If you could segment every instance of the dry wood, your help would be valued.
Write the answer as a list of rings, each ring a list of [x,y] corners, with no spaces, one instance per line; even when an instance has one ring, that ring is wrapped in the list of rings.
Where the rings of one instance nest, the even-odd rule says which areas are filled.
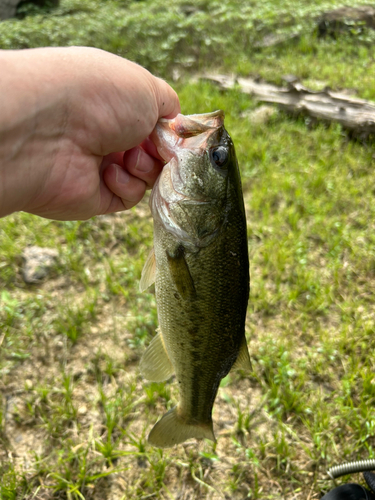
[[[245,93],[255,96],[259,101],[276,104],[288,112],[308,115],[315,119],[339,123],[358,137],[363,138],[375,133],[375,103],[343,94],[334,92],[327,88],[321,91],[312,91],[306,88],[297,81],[289,83],[287,87],[282,87],[260,82],[250,78],[244,78],[225,75],[213,75],[205,74],[198,77],[218,84],[220,88],[227,89],[238,87]]]

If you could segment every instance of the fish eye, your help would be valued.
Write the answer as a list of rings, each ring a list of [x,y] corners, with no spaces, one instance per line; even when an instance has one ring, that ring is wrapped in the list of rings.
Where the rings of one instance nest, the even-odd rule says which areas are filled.
[[[229,155],[228,154],[228,149],[222,146],[218,146],[218,147],[212,149],[210,155],[211,155],[211,159],[219,168],[224,167],[228,160]]]

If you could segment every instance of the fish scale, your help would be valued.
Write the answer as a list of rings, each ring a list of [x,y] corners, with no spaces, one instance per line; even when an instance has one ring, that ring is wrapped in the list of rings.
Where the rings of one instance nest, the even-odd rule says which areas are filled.
[[[249,370],[250,362],[245,339],[245,323],[249,289],[249,268],[245,213],[239,172],[233,144],[224,127],[222,111],[201,115],[179,116],[173,120],[163,120],[157,126],[153,135],[154,142],[172,168],[163,170],[151,194],[150,204],[154,221],[154,255],[146,264],[141,281],[142,290],[155,280],[156,299],[160,332],[150,345],[141,361],[141,370],[145,377],[158,381],[168,379],[174,372],[179,386],[180,399],[177,406],[156,423],[149,436],[149,443],[161,447],[172,446],[192,437],[214,439],[212,419],[212,409],[220,382],[234,366]],[[154,258],[155,275],[148,271]],[[173,176],[178,180],[178,186],[173,184]],[[173,167],[179,170],[173,174]]]

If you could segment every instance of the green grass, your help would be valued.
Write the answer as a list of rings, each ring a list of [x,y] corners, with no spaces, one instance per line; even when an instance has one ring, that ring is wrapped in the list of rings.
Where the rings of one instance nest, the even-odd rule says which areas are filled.
[[[152,243],[152,224],[146,202],[126,213],[79,222],[54,222],[21,213],[0,219],[0,499],[71,499],[186,498],[317,499],[333,486],[324,471],[337,462],[375,456],[375,395],[373,350],[375,339],[374,292],[375,278],[374,187],[375,183],[373,145],[351,142],[339,126],[311,125],[277,112],[264,123],[253,122],[248,115],[258,104],[237,90],[221,92],[208,83],[190,83],[189,74],[203,68],[257,75],[279,84],[284,74],[295,73],[307,86],[357,89],[359,96],[375,99],[372,33],[318,40],[311,18],[333,2],[300,3],[298,13],[294,2],[267,2],[247,10],[237,1],[213,2],[193,2],[199,9],[186,16],[187,3],[182,1],[167,9],[165,2],[79,3],[68,0],[51,13],[39,11],[23,19],[0,23],[0,45],[5,48],[80,43],[98,46],[131,57],[167,78],[177,66],[183,75],[175,85],[185,114],[225,109],[226,125],[234,140],[243,180],[251,261],[251,292],[246,329],[254,372],[231,375],[223,381],[214,409],[214,424],[219,443],[188,444],[166,452],[149,447],[145,438],[152,425],[179,397],[173,380],[164,384],[147,383],[138,372],[139,359],[158,325],[153,293],[138,294],[138,279]],[[45,283],[26,286],[22,278],[22,252],[27,244],[58,248],[59,259]],[[253,41],[273,32],[302,32],[301,39],[268,49],[253,48]],[[187,30],[189,38],[181,41],[180,35]]]

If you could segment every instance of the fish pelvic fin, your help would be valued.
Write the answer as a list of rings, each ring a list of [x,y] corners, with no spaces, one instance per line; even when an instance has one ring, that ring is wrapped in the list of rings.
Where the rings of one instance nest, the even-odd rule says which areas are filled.
[[[147,379],[154,382],[161,382],[170,378],[174,372],[173,366],[166,351],[160,330],[152,340],[142,357],[140,363],[140,370],[143,376]]]
[[[156,264],[154,248],[152,248],[143,268],[139,285],[140,292],[144,291],[155,282],[156,268]]]
[[[148,442],[153,446],[161,448],[167,448],[183,442],[191,438],[201,439],[206,438],[216,442],[213,430],[213,425],[212,420],[207,424],[188,424],[178,415],[178,405],[168,412],[155,424],[148,437]]]
[[[235,362],[232,368],[232,370],[239,370],[237,369],[243,370],[247,372],[251,372],[252,371],[252,367],[250,358],[247,345],[245,336],[244,335],[240,348],[239,353]]]

